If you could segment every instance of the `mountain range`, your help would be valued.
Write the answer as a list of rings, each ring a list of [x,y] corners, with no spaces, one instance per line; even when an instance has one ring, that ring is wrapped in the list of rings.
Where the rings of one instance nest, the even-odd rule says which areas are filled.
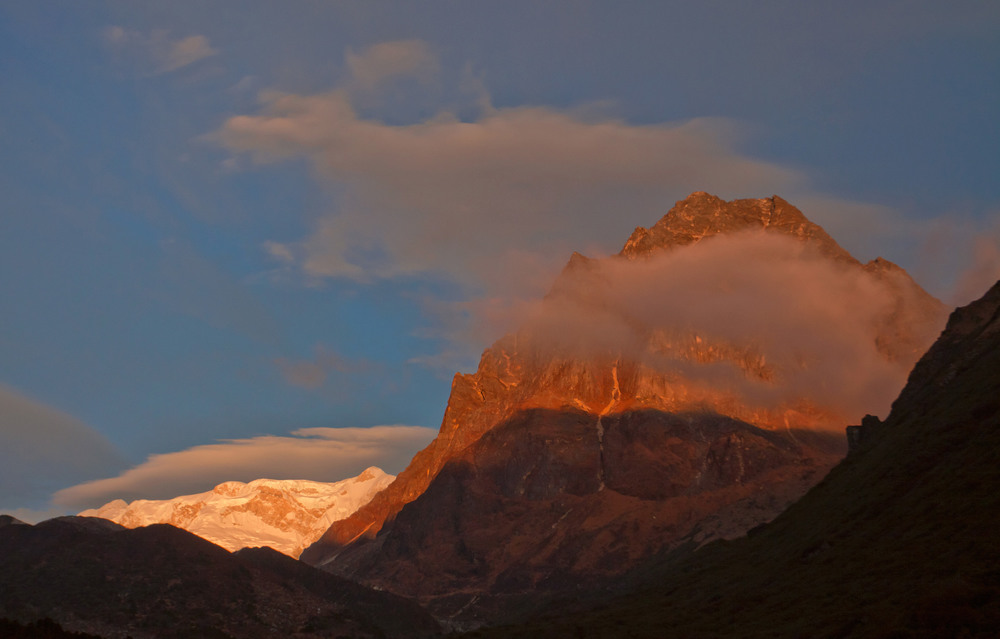
[[[309,545],[316,541],[334,521],[347,517],[395,479],[377,467],[370,467],[355,477],[332,483],[297,480],[258,479],[247,483],[232,481],[221,484],[206,492],[163,500],[136,500],[128,504],[123,500],[114,500],[97,509],[85,510],[79,516],[104,518],[130,528],[159,524],[169,524],[189,531],[230,551],[253,547],[266,546],[295,558]]]
[[[518,330],[485,349],[475,374],[456,374],[439,435],[405,470],[352,514],[335,522],[297,561],[267,548],[230,552],[180,529],[160,524],[130,529],[96,517],[62,518],[32,526],[7,518],[0,520],[0,616],[24,623],[48,617],[71,629],[108,636],[430,636],[450,628],[476,636],[879,637],[996,636],[1000,628],[1000,547],[993,541],[1000,518],[1000,393],[1000,282],[980,300],[951,314],[896,265],[880,258],[862,264],[780,197],[729,201],[695,192],[650,228],[636,228],[619,254],[598,260],[574,254],[544,299],[527,309]],[[221,513],[205,496],[197,502],[162,502],[153,509]],[[251,485],[222,484],[235,497]]]

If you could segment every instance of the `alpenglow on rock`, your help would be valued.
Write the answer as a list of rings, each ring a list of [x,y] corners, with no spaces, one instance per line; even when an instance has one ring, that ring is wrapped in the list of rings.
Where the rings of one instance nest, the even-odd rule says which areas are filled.
[[[105,518],[129,528],[165,523],[187,530],[231,551],[252,547],[267,546],[285,554],[297,558],[303,549],[318,539],[331,524],[350,515],[396,478],[376,467],[370,467],[356,477],[332,483],[297,480],[258,479],[247,483],[232,481],[218,485],[212,491],[165,500],[138,500],[128,503],[119,499],[98,508],[80,512],[79,516]]]
[[[438,615],[484,620],[541,595],[604,582],[658,554],[720,538],[734,538],[776,515],[818,481],[845,453],[844,428],[867,414],[885,414],[912,366],[942,328],[948,310],[898,267],[880,258],[863,265],[793,206],[778,197],[727,202],[700,191],[679,202],[654,227],[636,229],[619,254],[596,260],[575,253],[546,296],[527,312],[519,328],[485,350],[475,374],[456,374],[439,434],[384,491],[350,517],[337,522],[300,557],[310,564],[419,600]]]

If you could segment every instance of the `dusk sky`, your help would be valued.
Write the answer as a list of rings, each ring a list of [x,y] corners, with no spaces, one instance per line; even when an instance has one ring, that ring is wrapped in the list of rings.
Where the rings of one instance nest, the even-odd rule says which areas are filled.
[[[474,372],[480,352],[516,322],[514,308],[543,294],[574,249],[593,257],[617,252],[636,225],[650,226],[693,190],[730,198],[784,196],[864,263],[879,255],[902,265],[929,291],[949,304],[968,303],[1000,276],[1000,4],[993,2],[160,2],[25,2],[0,4],[0,509],[29,520],[100,505],[114,498],[163,498],[206,490],[223,481],[269,477],[337,481],[376,464],[396,474],[437,432],[455,371]]]

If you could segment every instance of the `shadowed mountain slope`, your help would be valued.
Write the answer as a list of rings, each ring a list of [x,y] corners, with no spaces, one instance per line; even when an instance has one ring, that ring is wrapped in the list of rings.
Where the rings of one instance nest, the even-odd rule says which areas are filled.
[[[652,410],[632,411],[598,417],[581,410],[530,409],[517,414],[449,461],[422,496],[402,509],[393,525],[371,543],[349,547],[336,558],[336,569],[362,576],[366,583],[416,598],[436,614],[462,624],[487,622],[530,604],[543,595],[597,586],[637,566],[652,555],[683,545],[697,546],[707,539],[733,537],[774,516],[816,483],[838,458],[843,437],[806,432],[769,431],[713,413],[670,414]]]

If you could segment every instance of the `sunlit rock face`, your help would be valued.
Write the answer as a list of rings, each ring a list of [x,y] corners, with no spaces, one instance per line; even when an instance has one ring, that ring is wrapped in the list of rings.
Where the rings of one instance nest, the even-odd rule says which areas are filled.
[[[456,374],[438,438],[416,456],[395,482],[352,516],[335,524],[302,558],[410,594],[441,597],[464,588],[534,588],[547,570],[568,582],[593,574],[623,570],[649,554],[688,540],[739,534],[774,515],[821,477],[844,450],[832,451],[825,433],[835,433],[842,446],[843,426],[885,411],[905,381],[906,373],[942,328],[948,310],[897,267],[881,258],[862,265],[794,207],[778,197],[728,202],[697,192],[679,203],[651,229],[636,229],[619,255],[597,260],[574,254],[546,298],[528,313],[520,329],[487,348],[474,375]],[[465,549],[478,537],[483,546],[455,564],[413,539],[444,549],[448,535],[415,532],[453,517]],[[486,551],[489,544],[508,545],[489,531],[502,530],[498,516],[539,537],[519,551]],[[495,480],[497,469],[521,466],[535,467],[522,494]],[[609,542],[633,519],[637,530],[624,545]],[[552,448],[561,439],[537,435],[556,427],[574,443]],[[518,564],[538,569],[500,579]],[[576,533],[559,537],[555,531],[575,527]],[[498,510],[473,513],[491,502]],[[535,442],[526,451],[519,441]]]
[[[112,501],[99,508],[81,512],[79,516],[104,518],[130,528],[163,523],[182,528],[231,551],[252,547],[267,546],[292,557],[298,557],[303,549],[318,539],[333,522],[347,517],[393,481],[394,477],[372,466],[356,477],[333,483],[326,483],[301,480],[281,480],[259,479],[247,483],[232,481],[218,485],[212,491],[165,500]]]
[[[729,202],[704,192],[696,192],[675,205],[668,214],[650,228],[636,227],[619,254],[631,260],[694,243],[711,236],[749,230],[767,230],[813,244],[826,256],[832,259],[856,264],[855,259],[835,242],[822,228],[808,220],[799,210],[778,196],[762,199],[746,199]]]

